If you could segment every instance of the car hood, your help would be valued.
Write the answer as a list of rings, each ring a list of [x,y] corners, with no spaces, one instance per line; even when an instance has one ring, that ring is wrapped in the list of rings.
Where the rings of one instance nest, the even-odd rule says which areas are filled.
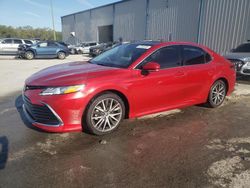
[[[71,62],[73,63],[69,63],[58,65],[53,66],[42,70],[34,74],[27,79],[25,83],[26,85],[39,86],[63,86],[72,85],[83,84],[86,79],[90,76],[95,77],[101,73],[105,72],[110,73],[108,72],[119,68],[101,66],[99,65],[92,64],[85,62]]]
[[[229,52],[231,53],[226,53],[224,56],[225,58],[230,59],[238,59],[244,61],[250,61],[250,53],[243,53]]]

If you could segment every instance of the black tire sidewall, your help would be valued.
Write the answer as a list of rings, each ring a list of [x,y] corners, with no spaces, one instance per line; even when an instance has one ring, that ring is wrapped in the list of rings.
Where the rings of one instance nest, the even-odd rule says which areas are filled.
[[[208,103],[210,107],[214,108],[218,107],[222,105],[225,99],[227,90],[226,83],[222,80],[217,80],[217,82],[216,80],[212,86],[211,86],[208,99]],[[216,83],[220,83],[219,82],[223,84],[225,89],[225,95],[221,103],[219,104],[214,104],[212,100],[212,92],[213,88],[218,84]]]
[[[124,118],[125,116],[125,106],[123,100],[117,95],[113,93],[105,93],[97,97],[92,100],[91,101],[86,110],[85,116],[83,117],[84,119],[83,123],[84,123],[83,127],[84,131],[86,131],[92,134],[99,135],[104,135],[109,133],[112,132],[117,129]],[[121,120],[117,126],[113,129],[109,131],[105,132],[101,132],[96,129],[95,128],[92,123],[91,119],[91,115],[94,108],[101,100],[105,99],[107,98],[111,98],[116,100],[120,103],[122,110],[122,115]]]

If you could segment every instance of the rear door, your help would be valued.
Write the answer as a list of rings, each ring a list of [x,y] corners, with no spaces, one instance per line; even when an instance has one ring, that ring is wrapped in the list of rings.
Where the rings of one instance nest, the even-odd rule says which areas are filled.
[[[18,39],[13,39],[13,44],[11,49],[13,53],[17,53],[19,45],[23,44],[22,40]]]
[[[202,49],[198,47],[186,45],[182,45],[182,55],[184,72],[186,73],[186,79],[185,81],[186,83],[183,88],[183,92],[185,93],[184,98],[187,101],[191,101],[189,102],[196,101],[202,101],[206,100],[210,86],[210,85],[214,71],[215,71],[212,64],[210,63],[212,60],[211,56],[205,51]]]
[[[11,39],[4,39],[0,45],[1,46],[0,51],[0,53],[5,54],[11,54],[12,52],[13,40]]]

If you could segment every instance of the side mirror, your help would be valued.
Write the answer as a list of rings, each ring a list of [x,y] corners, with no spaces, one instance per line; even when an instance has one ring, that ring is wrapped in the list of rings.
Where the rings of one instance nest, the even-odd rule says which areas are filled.
[[[160,65],[158,63],[154,62],[149,62],[145,64],[142,68],[142,70],[150,72],[156,72],[160,70]]]

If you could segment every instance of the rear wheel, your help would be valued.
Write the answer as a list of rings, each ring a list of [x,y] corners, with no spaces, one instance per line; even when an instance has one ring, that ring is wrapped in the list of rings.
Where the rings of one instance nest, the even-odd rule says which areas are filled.
[[[66,55],[64,52],[58,52],[58,54],[57,54],[59,59],[65,59]]]
[[[209,96],[208,99],[208,103],[210,107],[215,108],[221,105],[223,102],[226,96],[227,88],[226,83],[222,80],[217,80],[212,86],[210,90]]]
[[[29,51],[25,52],[25,58],[29,60],[33,59],[34,57],[34,53],[32,51]]]
[[[125,106],[121,98],[115,94],[111,93],[106,93],[102,95],[93,100],[90,104],[87,110],[85,118],[86,122],[85,121],[86,126],[85,128],[91,133],[92,133],[96,135],[103,135],[111,132],[115,130],[119,125],[124,118],[125,114]]]

